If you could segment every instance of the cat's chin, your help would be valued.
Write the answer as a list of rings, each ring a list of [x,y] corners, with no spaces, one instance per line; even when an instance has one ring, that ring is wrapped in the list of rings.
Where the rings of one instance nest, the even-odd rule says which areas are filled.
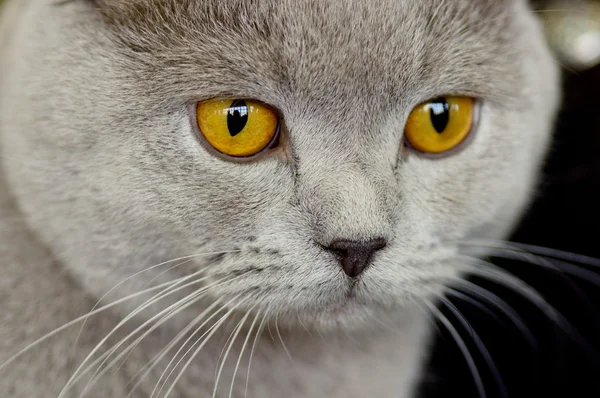
[[[278,320],[289,329],[315,331],[319,333],[338,333],[342,330],[345,334],[350,333],[356,333],[382,331],[398,330],[401,329],[407,314],[412,314],[420,309],[416,306],[408,303],[405,305],[393,308],[389,308],[377,306],[367,305],[356,300],[349,300],[343,303],[334,304],[319,311],[288,319]]]
[[[417,307],[414,298],[406,297],[393,302],[387,301],[375,301],[373,297],[366,295],[359,290],[349,288],[346,292],[333,295],[328,300],[317,305],[291,311],[284,310],[273,316],[281,327],[290,330],[298,329],[313,330],[324,333],[331,332],[355,332],[393,329],[402,323],[405,313],[412,313]]]

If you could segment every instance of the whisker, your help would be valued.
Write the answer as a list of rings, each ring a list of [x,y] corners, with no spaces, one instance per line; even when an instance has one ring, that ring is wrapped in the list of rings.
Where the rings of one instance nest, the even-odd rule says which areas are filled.
[[[155,386],[151,395],[151,398],[153,398],[155,394],[160,396],[160,393],[164,387],[168,379],[172,374],[177,367],[191,350],[194,347],[192,346],[189,350],[184,353],[182,357],[175,365],[169,374],[167,375],[169,369],[180,353],[184,350],[186,346],[197,334],[201,332],[204,327],[216,316],[222,311],[226,309],[229,305],[239,298],[239,294],[227,302],[219,309],[215,312],[209,317],[199,326],[196,329],[186,340],[180,347],[171,359],[161,374]],[[166,375],[166,379],[164,383],[157,393],[157,390],[162,380]],[[210,327],[203,335],[199,337],[195,344],[212,329]]]
[[[118,283],[110,289],[102,296],[98,299],[94,306],[93,306],[91,311],[93,312],[96,308],[107,296],[125,283],[136,277],[153,269],[177,261],[196,256],[190,256],[182,257],[170,260],[151,266],[132,275],[131,275]],[[75,341],[75,346],[80,338],[81,330],[80,330]],[[85,327],[85,322],[81,328]],[[147,287],[146,284],[143,289]]]
[[[550,269],[558,273],[565,280],[587,308],[590,314],[597,312],[595,307],[586,296],[585,292],[573,281],[569,278],[568,274],[600,287],[600,275],[573,263],[577,263],[583,265],[591,267],[596,267],[600,266],[600,259],[590,257],[568,252],[533,245],[495,240],[485,239],[477,239],[464,242],[458,242],[462,245],[480,247],[488,249],[492,249],[491,255],[495,257],[521,261],[530,264]],[[599,330],[598,322],[594,316],[592,320],[595,330]]]
[[[223,301],[219,298],[195,318],[181,331],[176,335],[174,339],[137,372],[132,378],[132,381],[139,377],[138,381],[133,386],[126,398],[129,398],[149,374],[172,348],[180,341],[209,313]]]
[[[232,333],[232,337],[229,344],[219,368],[216,379],[212,396],[212,398],[215,398],[217,394],[220,378],[227,359],[230,352],[245,323],[254,307],[249,310],[245,316],[240,321]]]
[[[271,326],[269,321],[266,326],[272,341],[274,342],[275,340],[275,338],[273,334],[270,326]]]
[[[291,362],[295,364],[290,352],[284,342],[281,334],[279,329],[278,322],[278,316],[279,314],[277,312],[275,319],[275,325],[276,331],[284,349],[289,358],[290,358]]]
[[[528,252],[549,257],[553,257],[559,259],[595,267],[600,267],[600,259],[592,257],[560,250],[538,246],[514,242],[510,242],[509,245],[515,248],[527,251]]]
[[[549,304],[538,291],[528,284],[509,272],[502,269],[490,262],[479,259],[474,257],[462,256],[474,266],[469,271],[469,273],[500,284],[507,287],[528,299],[537,307],[544,312],[549,319],[560,325],[563,318],[554,307]]]
[[[544,257],[531,253],[520,247],[514,247],[509,243],[493,242],[487,247],[492,248],[491,256],[513,260],[521,261],[525,263],[542,267],[556,272],[571,288],[586,308],[589,314],[593,314],[597,313],[597,307],[592,304],[581,287],[568,276],[571,275],[582,280],[600,287],[600,275],[597,273],[584,268],[580,265],[576,265],[561,259]],[[600,330],[600,326],[596,317],[591,317],[591,322],[595,331]]]
[[[159,301],[167,297],[192,286],[203,282],[210,277],[204,277],[192,281],[173,290],[175,283],[166,289],[144,303],[129,314],[103,338],[86,358],[73,375],[67,384],[63,389],[68,389],[73,380],[79,380],[82,376],[78,374],[87,362],[103,344],[127,322],[145,309],[155,304]],[[218,280],[212,284],[199,289],[153,316],[150,320],[145,322],[142,326],[146,326],[157,318],[179,305],[187,301],[195,298],[203,294],[208,290],[222,283],[227,283],[244,276],[239,275],[234,278],[227,280],[224,278]],[[184,280],[189,279],[201,273],[200,271],[180,279]],[[104,357],[104,354],[93,363],[98,363],[97,361]],[[87,367],[86,372],[90,370],[90,366]],[[141,330],[141,327],[136,330]]]
[[[191,363],[205,345],[219,328],[235,310],[235,309],[246,301],[244,298],[240,302],[230,309],[228,313],[224,315],[222,319],[218,323],[212,327],[212,330],[198,347],[188,360],[180,372],[171,385],[169,389],[165,395],[165,398],[169,396],[174,389],[177,383]]]
[[[106,361],[124,344],[144,328],[154,321],[154,318],[143,324],[117,343],[95,360],[74,379],[72,385],[74,385],[92,369],[97,368],[89,380],[80,397],[85,396],[86,391],[105,375],[115,364],[123,359],[121,366],[126,362],[132,352],[139,343],[153,331],[159,327],[178,313],[180,309],[184,309],[197,302],[200,298],[196,300],[192,300],[185,305],[172,309],[154,324],[151,328],[136,339],[133,343],[129,345],[110,362],[105,366]],[[188,298],[180,300],[185,302]],[[181,305],[181,302],[176,303]]]
[[[495,257],[520,261],[552,270],[562,277],[565,282],[570,286],[572,290],[586,307],[590,314],[596,313],[595,308],[586,297],[585,293],[567,274],[572,275],[600,287],[600,275],[570,263],[557,259],[551,259],[538,256],[524,251],[520,249],[506,248],[495,248],[491,255]],[[595,321],[595,328],[598,329],[598,325]]]
[[[164,298],[188,287],[194,284],[200,283],[207,278],[201,278],[179,287],[175,290],[167,291],[172,288],[174,284],[173,284],[163,291],[147,301],[129,314],[114,327],[95,347],[88,355],[69,380],[63,389],[58,398],[63,398],[67,388],[68,389],[75,378],[85,365],[107,340],[132,318],[142,311]],[[181,279],[189,279],[190,276]]]
[[[146,283],[144,284],[143,288],[144,288],[150,285],[156,280],[165,274],[183,265],[188,264],[194,261],[196,259],[194,258],[183,261],[171,266],[164,270],[159,273],[153,277]],[[202,269],[202,271],[207,271],[210,266],[206,266],[208,267]]]
[[[560,259],[552,258],[546,258],[527,252],[522,249],[518,249],[509,247],[496,247],[490,254],[494,257],[523,261],[530,264],[536,265],[553,270],[560,273],[564,272],[591,283],[600,288],[600,276],[596,273]],[[567,278],[571,286],[579,292],[582,293],[575,283],[570,280],[570,278]]]
[[[250,372],[252,360],[255,350],[258,341],[264,330],[264,327],[270,307],[268,307],[265,311],[262,319],[258,328],[253,342],[252,347],[249,358],[247,372],[245,389],[244,398],[247,398],[248,388],[249,386]]]
[[[482,299],[493,306],[499,309],[516,327],[534,352],[538,354],[541,352],[539,344],[531,331],[527,326],[521,316],[507,303],[491,292],[477,285],[468,281],[463,281],[464,285],[457,283],[456,288]],[[500,322],[496,315],[488,308],[483,304],[479,302],[473,297],[462,293],[448,286],[444,291],[448,294],[471,304],[484,311]],[[534,356],[531,360],[531,370],[533,379],[539,382],[540,376],[538,372],[539,356]]]
[[[222,282],[225,278],[223,278],[215,282],[198,290],[172,305],[172,309],[167,308],[168,312],[145,332],[126,348],[112,361],[104,369],[95,379],[99,379],[110,369],[125,356],[123,364],[140,342],[155,330],[161,326],[167,321],[187,308],[195,304],[206,295],[209,290],[228,282],[232,281],[233,279]],[[107,351],[108,355],[98,367],[99,370],[108,359],[118,348],[144,328],[154,321],[150,319],[127,336],[118,343],[111,347],[110,351]],[[201,313],[201,315],[205,314],[213,309],[220,302],[220,298],[218,300]],[[88,368],[96,367],[92,363]],[[91,377],[94,378],[96,373]]]
[[[488,247],[518,250],[529,253],[545,256],[594,267],[600,267],[600,259],[565,251],[534,245],[515,242],[487,239],[473,239],[475,240],[462,241],[458,241],[459,245],[482,247]]]
[[[503,397],[509,397],[507,389],[506,391],[506,386],[498,369],[492,357],[487,348],[470,323],[454,304],[444,297],[440,296],[438,298],[456,317],[465,329],[469,330],[472,338],[474,342],[487,364],[500,390],[500,395]]]
[[[300,313],[298,311],[297,316],[297,318],[299,322],[299,323],[307,333],[311,338],[312,336],[312,334],[308,329],[302,320]]]
[[[180,278],[173,281],[167,282],[130,295],[122,298],[95,310],[90,312],[71,321],[50,332],[29,344],[0,365],[0,371],[27,352],[43,342],[68,328],[86,320],[91,317],[116,306],[140,296],[169,286],[185,278]]]
[[[509,288],[525,297],[548,317],[552,321],[562,328],[566,334],[583,347],[585,352],[594,362],[598,362],[598,355],[591,355],[597,351],[594,348],[573,326],[562,314],[551,305],[532,287],[515,276],[488,262],[473,258],[469,258],[473,263],[485,266],[485,269],[474,267],[469,271],[473,274],[500,284]]]
[[[144,289],[156,279],[165,273],[175,268],[190,262],[200,257],[208,256],[226,253],[233,253],[237,251],[230,251],[228,252],[218,252],[200,253],[168,260],[144,269],[124,279],[109,290],[96,302],[91,311],[92,313],[98,305],[111,293],[123,284],[140,275],[149,271],[175,262],[184,260],[184,261],[173,266],[162,272],[153,278],[141,288]],[[87,318],[82,325],[76,337],[73,348],[75,351],[85,325]]]
[[[165,273],[169,272],[173,269],[191,261],[193,260],[187,260],[185,261],[177,264],[173,266],[162,272],[153,278],[147,283],[143,286],[145,287],[148,286],[156,279]],[[135,349],[135,345],[129,352],[129,354],[124,358],[122,363],[121,364],[117,369],[118,370],[122,367],[129,357],[129,356],[133,351]],[[163,323],[159,321],[161,325]],[[137,342],[136,345],[137,347]]]
[[[218,358],[217,357],[217,362],[215,368],[214,375],[215,379],[217,378],[219,367],[231,340],[232,340],[237,325],[235,326],[231,334],[229,335],[222,348]]]
[[[486,398],[486,394],[482,379],[472,356],[469,351],[467,346],[462,338],[453,325],[443,313],[437,309],[437,307],[428,300],[421,298],[421,299],[433,314],[446,328],[450,333],[464,357],[470,370],[475,383],[476,389],[480,398]]]
[[[97,359],[74,379],[72,384],[74,384],[92,369],[101,359],[102,361],[84,391],[98,379],[103,375],[122,358],[129,352],[135,348],[140,341],[165,322],[186,308],[194,304],[209,290],[220,284],[231,281],[231,280],[223,282],[224,278],[198,290],[164,309],[145,322],[124,338],[118,343],[112,346],[107,352]],[[157,318],[161,318],[147,331],[133,343],[121,353],[102,371],[97,378],[96,375],[110,356],[114,353],[124,344],[134,336],[149,325],[153,323]]]
[[[517,328],[536,352],[540,352],[540,348],[538,343],[530,329],[528,328],[523,319],[508,303],[493,293],[475,284],[465,280],[461,280],[459,281],[454,281],[454,286],[458,289],[473,294],[491,304],[499,309]],[[470,297],[450,287],[446,288],[446,293],[475,305],[481,305]],[[482,310],[489,311],[486,307],[481,306]]]
[[[233,393],[236,376],[242,359],[244,353],[248,342],[259,318],[261,313],[259,309],[249,329],[243,344],[241,348],[240,353],[233,372],[231,385],[229,394],[229,398],[233,398]]]
[[[449,287],[443,289],[444,294],[449,297],[456,298],[475,307],[479,310],[483,312],[500,324],[504,325],[507,323],[502,319],[488,307],[473,297],[456,289]]]

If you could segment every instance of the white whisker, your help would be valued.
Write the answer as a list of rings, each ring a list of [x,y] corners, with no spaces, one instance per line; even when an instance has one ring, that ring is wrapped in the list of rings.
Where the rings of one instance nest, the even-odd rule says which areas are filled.
[[[594,267],[600,267],[600,259],[565,251],[533,245],[507,241],[484,239],[473,239],[475,240],[461,241],[456,242],[461,245],[488,248],[510,249],[528,253],[540,255],[577,263]]]
[[[263,317],[260,324],[258,328],[253,342],[252,347],[249,358],[248,365],[246,381],[244,398],[248,397],[247,396],[248,389],[250,376],[250,372],[252,360],[257,343],[264,329],[264,325],[267,318],[269,308],[267,308],[264,313]]]
[[[223,301],[219,297],[215,302],[195,318],[181,331],[176,335],[174,339],[157,354],[133,376],[132,381],[139,377],[138,381],[134,385],[126,398],[129,398],[141,383],[158,364],[171,349],[180,341],[211,311]]]
[[[203,288],[187,296],[147,321],[136,329],[107,351],[108,355],[98,367],[89,384],[94,382],[99,379],[127,354],[127,358],[131,353],[142,340],[167,321],[187,308],[195,304],[211,289],[229,281],[221,282],[224,278],[214,283]],[[98,372],[111,355],[117,351],[122,345],[150,324],[166,310],[167,313],[131,344],[127,347],[96,376]],[[96,361],[80,374],[83,375],[88,372],[91,368],[96,367]],[[214,304],[208,308],[213,308]],[[76,378],[75,383],[78,382]]]
[[[500,390],[500,395],[503,397],[508,397],[509,395],[501,375],[490,353],[485,345],[470,323],[454,304],[452,304],[449,300],[442,296],[438,298],[456,317],[466,330],[468,330],[477,348],[485,360]]]
[[[479,259],[468,257],[464,257],[474,265],[478,265],[480,267],[474,267],[468,271],[474,275],[479,276],[485,279],[491,280],[500,284],[506,286],[519,293],[528,299],[548,316],[550,320],[560,325],[563,318],[543,297],[539,292],[525,282],[507,271],[501,269],[492,263]]]
[[[129,334],[118,343],[114,345],[104,354],[94,361],[73,380],[72,386],[93,368],[95,367],[100,360],[102,361],[93,375],[92,378],[84,390],[86,391],[90,384],[96,381],[100,376],[96,377],[96,375],[111,355],[130,339],[146,327],[154,322],[157,318],[161,318],[135,342],[128,348],[133,349],[140,341],[174,315],[197,302],[206,292],[206,291],[218,284],[214,283],[206,287],[202,288],[187,296],[159,312]],[[126,349],[101,372],[102,375],[124,356],[130,349]],[[116,331],[114,328],[111,334]]]
[[[503,245],[500,243],[494,243],[493,246],[484,246],[493,250],[489,255],[496,257],[522,261],[526,263],[550,269],[562,274],[566,273],[594,284],[600,288],[600,276],[595,272],[590,271],[584,268],[562,260],[558,258],[549,258],[540,256],[529,252],[524,249],[510,245]],[[584,262],[578,261],[582,264],[590,266],[597,266],[590,262],[597,259],[586,258],[589,262]],[[565,278],[576,289],[576,285],[566,275]]]
[[[70,327],[75,325],[97,314],[140,296],[169,286],[179,281],[184,278],[180,278],[173,281],[158,285],[122,298],[95,310],[73,320],[50,332],[29,344],[0,365],[0,371],[4,368],[9,365],[21,356],[30,350],[46,340]]]
[[[428,308],[434,315],[446,328],[450,333],[463,355],[467,363],[473,377],[480,398],[485,398],[486,394],[482,379],[478,370],[475,362],[469,351],[467,346],[462,338],[455,328],[445,315],[441,313],[434,304],[427,300],[423,299],[422,300]]]
[[[173,284],[163,291],[147,301],[129,314],[114,327],[95,347],[88,355],[80,365],[64,387],[58,398],[62,398],[82,369],[90,359],[110,337],[131,319],[137,315],[137,314],[166,297],[186,288],[194,284],[200,283],[207,278],[201,278],[199,279],[179,287],[179,288],[169,291],[173,286]],[[189,279],[189,277],[181,278],[182,280]]]
[[[471,274],[493,281],[502,285],[508,287],[524,296],[548,317],[551,321],[560,326],[563,331],[569,335],[589,353],[595,353],[596,351],[593,347],[575,328],[562,314],[551,305],[532,287],[517,277],[502,269],[488,262],[474,258],[468,258],[477,265],[482,265],[486,268],[475,267],[470,270]]]
[[[209,317],[199,326],[196,329],[186,340],[180,347],[173,356],[161,374],[155,386],[151,395],[151,398],[155,395],[160,395],[160,393],[166,384],[168,379],[190,351],[193,347],[189,349],[184,353],[182,357],[174,366],[170,373],[167,375],[169,369],[173,363],[191,340],[199,333],[200,333],[207,324],[222,311],[226,309],[230,304],[237,300],[239,296],[235,296]],[[160,389],[156,392],[162,380],[166,376],[165,381]],[[212,329],[210,327],[203,335],[198,338],[198,341]]]
[[[281,334],[279,329],[278,322],[278,314],[277,312],[275,319],[275,325],[276,331],[284,349],[289,358],[290,358],[291,362],[295,364],[290,352],[284,342]]]
[[[194,352],[188,360],[178,375],[172,383],[169,389],[165,395],[165,398],[169,396],[174,389],[177,383],[191,363],[205,345],[219,328],[235,310],[239,306],[245,302],[245,300],[241,300],[241,301],[229,310],[221,319],[218,323],[213,326],[210,332],[203,341]],[[201,340],[199,339],[195,344]]]
[[[217,378],[219,367],[224,356],[230,341],[233,337],[235,329],[235,326],[234,329],[230,335],[229,335],[222,348],[218,358],[217,357],[217,362],[215,367],[214,374],[215,379]]]
[[[130,280],[136,277],[153,269],[178,261],[183,260],[187,260],[173,267],[169,268],[169,270],[193,260],[198,257],[209,255],[221,254],[219,253],[204,253],[202,254],[198,254],[187,256],[181,257],[163,262],[149,267],[134,274],[126,278],[117,284],[109,290],[96,302],[91,311],[92,313],[100,303],[111,293],[119,287]],[[85,325],[85,320],[79,331],[74,344],[74,349],[76,349],[78,342]],[[161,273],[141,288],[144,289],[153,281],[159,276],[163,274]]]
[[[297,313],[297,318],[300,324],[310,337],[312,337],[312,334],[306,326],[302,320],[301,317],[300,313]]]
[[[245,323],[254,307],[248,311],[246,315],[242,318],[238,324],[234,329],[231,335],[232,337],[228,346],[222,361],[219,367],[213,391],[212,398],[215,398],[217,394],[220,378],[227,359],[230,352]]]
[[[144,288],[148,286],[157,278],[161,275],[173,269],[191,261],[193,260],[187,260],[185,261],[177,264],[160,273],[160,274],[155,277],[150,281],[144,285]],[[122,365],[123,365],[135,348],[135,345],[129,352],[129,354],[124,358],[122,363],[119,367],[119,370],[120,369]],[[159,325],[163,323],[161,319],[156,323]],[[151,328],[150,331],[154,330],[154,328]],[[166,317],[170,314],[168,314],[164,316]],[[166,318],[170,320],[170,317]],[[144,334],[145,337],[148,334]],[[102,363],[100,367],[103,365]]]
[[[509,319],[510,319],[517,328],[523,335],[535,351],[539,351],[539,345],[533,334],[519,315],[508,303],[493,293],[471,282],[464,280],[453,281],[453,286],[462,291],[476,296],[491,304],[497,308]],[[474,298],[468,296],[452,288],[449,287],[444,290],[450,295],[471,303]]]
[[[243,344],[240,351],[234,370],[232,377],[232,381],[229,394],[229,398],[233,398],[233,393],[236,376],[245,350],[250,337],[258,320],[261,313],[262,312],[258,311],[249,329]]]

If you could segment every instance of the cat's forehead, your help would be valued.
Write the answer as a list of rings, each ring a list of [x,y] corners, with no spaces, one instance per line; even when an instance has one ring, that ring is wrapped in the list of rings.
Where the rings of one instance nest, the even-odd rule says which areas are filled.
[[[235,29],[254,26],[257,22],[278,22],[274,18],[286,16],[288,21],[293,19],[305,21],[317,19],[327,15],[327,20],[319,20],[323,24],[335,25],[343,21],[348,22],[352,19],[383,26],[390,21],[400,22],[395,18],[424,18],[430,21],[437,19],[454,24],[479,24],[482,18],[487,20],[485,25],[492,26],[502,10],[514,2],[514,0],[374,0],[367,2],[360,0],[186,0],[134,0],[125,2],[118,0],[96,0],[100,7],[107,15],[112,15],[113,19],[122,21],[131,18],[130,22],[143,26],[149,21],[139,17],[159,18],[163,21],[179,22],[188,17],[198,18],[197,23],[211,21],[223,24]],[[341,29],[351,29],[353,26],[337,26]]]
[[[284,85],[297,91],[314,91],[317,86],[324,92],[316,94],[316,98],[324,99],[328,86],[340,94],[381,94],[381,98],[393,98],[395,93],[421,85],[420,78],[443,86],[445,91],[472,92],[476,95],[486,92],[495,92],[494,77],[501,71],[509,74],[515,71],[503,67],[502,63],[511,62],[509,54],[519,35],[511,16],[515,14],[512,0],[229,0],[137,0],[131,1],[103,0],[100,5],[109,23],[124,42],[147,60],[153,56],[165,65],[184,65],[198,67],[198,78],[206,72],[212,83],[225,93],[240,90],[251,94],[257,85],[272,92]],[[350,92],[341,93],[345,87]]]

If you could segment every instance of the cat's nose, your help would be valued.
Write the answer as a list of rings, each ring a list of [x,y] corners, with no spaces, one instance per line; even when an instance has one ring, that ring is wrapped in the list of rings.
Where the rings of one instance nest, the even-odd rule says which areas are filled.
[[[353,278],[357,277],[370,265],[374,253],[382,249],[386,246],[387,242],[383,237],[374,239],[361,241],[341,240],[334,241],[326,248],[336,254],[343,270],[348,276]]]

